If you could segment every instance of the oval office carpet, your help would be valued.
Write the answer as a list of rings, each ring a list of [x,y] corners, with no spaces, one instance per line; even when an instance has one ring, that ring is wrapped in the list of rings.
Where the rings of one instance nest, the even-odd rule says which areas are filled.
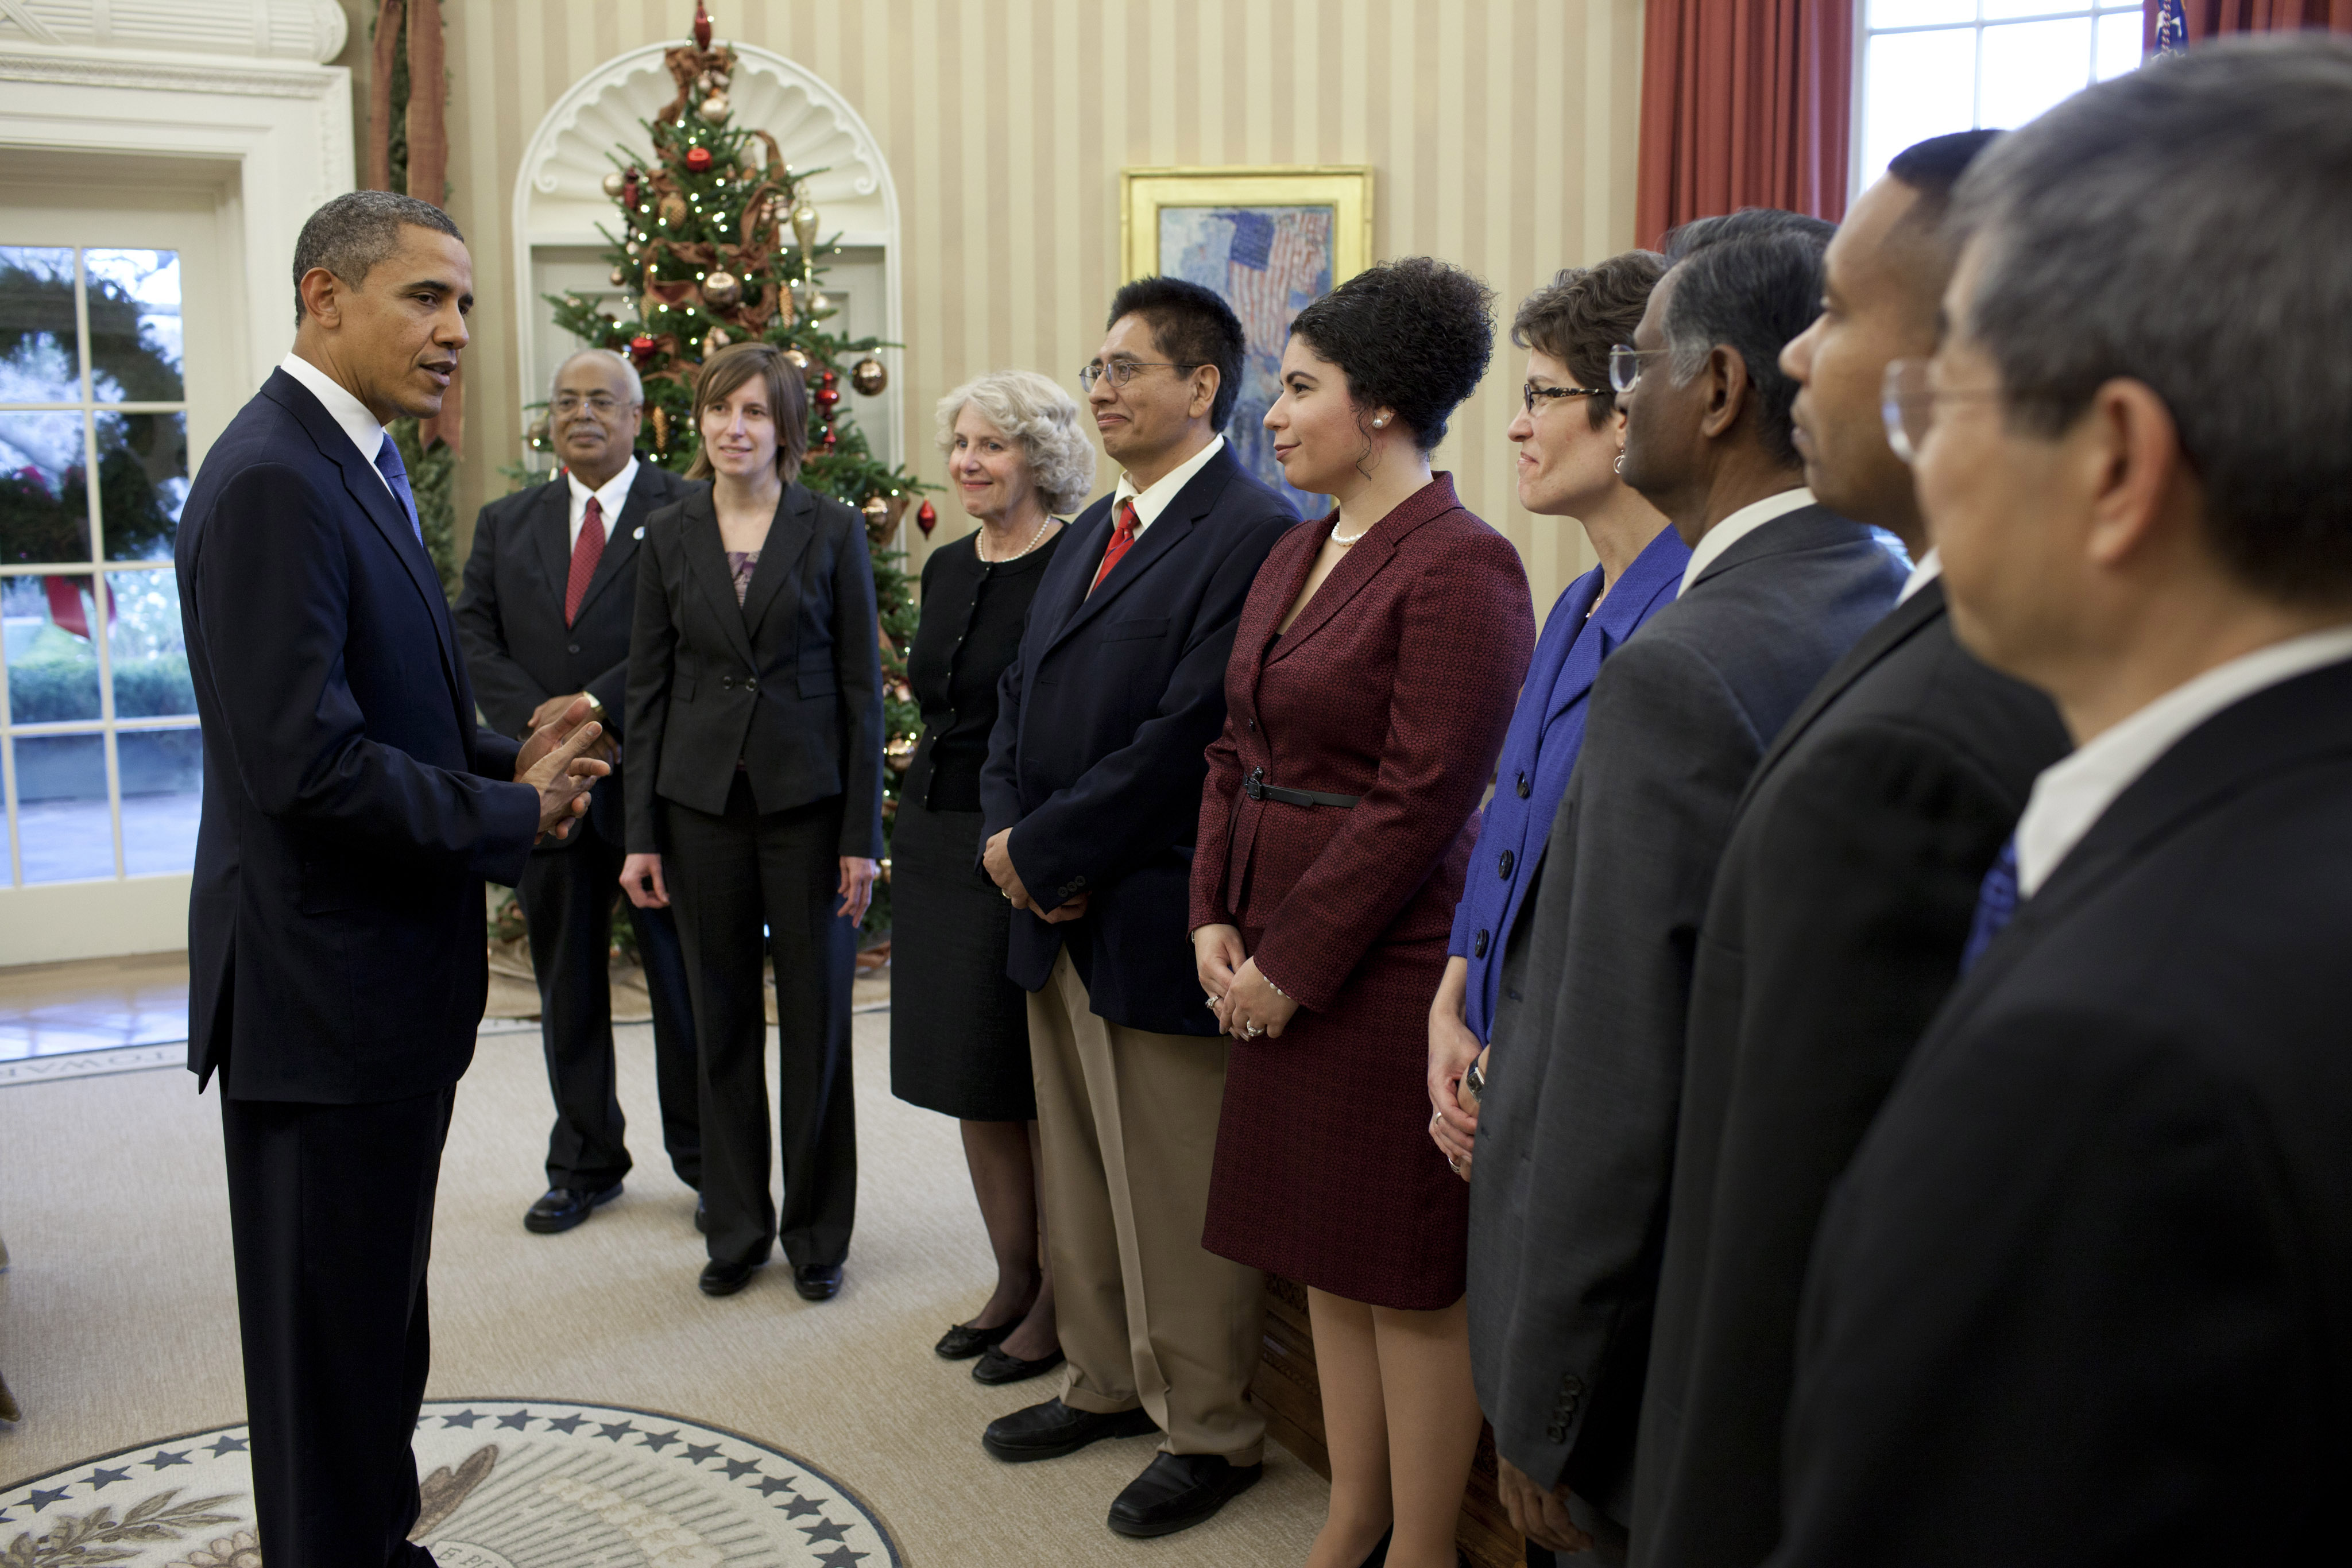
[[[520,1220],[539,1190],[550,1110],[535,1030],[488,1031],[459,1092],[436,1214],[433,1281],[434,1370],[416,1445],[428,1490],[427,1539],[443,1563],[470,1568],[578,1564],[991,1568],[1010,1564],[1293,1565],[1305,1558],[1328,1497],[1325,1483],[1285,1450],[1269,1446],[1266,1479],[1205,1526],[1159,1542],[1128,1542],[1104,1526],[1108,1501],[1150,1458],[1150,1439],[1105,1442],[1061,1461],[1007,1467],[988,1458],[976,1440],[987,1420],[1052,1393],[1054,1378],[993,1390],[929,1354],[934,1338],[984,1301],[992,1273],[953,1123],[888,1096],[887,1011],[855,1019],[861,1170],[859,1225],[840,1298],[819,1305],[800,1301],[780,1258],[732,1299],[701,1297],[692,1199],[659,1152],[648,1028],[622,1029],[622,1098],[638,1165],[623,1197],[573,1232],[537,1238]],[[0,1084],[0,1225],[14,1267],[0,1278],[0,1365],[26,1418],[0,1430],[0,1562],[51,1560],[45,1541],[68,1517],[77,1531],[115,1528],[142,1507],[139,1538],[89,1547],[131,1568],[254,1568],[238,1438],[245,1419],[215,1102],[175,1067]]]

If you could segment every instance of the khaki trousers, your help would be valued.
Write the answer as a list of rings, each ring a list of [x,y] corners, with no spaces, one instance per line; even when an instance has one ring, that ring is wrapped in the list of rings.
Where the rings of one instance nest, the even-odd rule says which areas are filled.
[[[1066,950],[1028,1007],[1042,1158],[1042,1203],[1055,1281],[1058,1333],[1069,1366],[1063,1400],[1073,1408],[1101,1414],[1143,1407],[1162,1429],[1165,1452],[1222,1455],[1238,1466],[1262,1458],[1265,1421],[1244,1396],[1261,1354],[1263,1274],[1204,1250],[1201,1242],[1227,1061],[1224,1040],[1162,1034],[1113,1025],[1092,1011],[1087,992]]]

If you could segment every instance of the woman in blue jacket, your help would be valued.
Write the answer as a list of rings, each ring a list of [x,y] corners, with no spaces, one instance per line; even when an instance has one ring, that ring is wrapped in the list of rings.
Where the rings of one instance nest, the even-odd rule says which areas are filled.
[[[1567,587],[1547,618],[1508,730],[1452,932],[1448,961],[1429,1019],[1428,1088],[1433,1109],[1430,1132],[1457,1173],[1468,1180],[1476,1111],[1461,1099],[1462,1080],[1482,1058],[1491,1031],[1502,954],[1528,890],[1581,744],[1590,690],[1604,659],[1677,593],[1689,553],[1665,517],[1620,478],[1626,422],[1609,386],[1608,361],[1612,346],[1630,340],[1666,262],[1654,253],[1636,249],[1589,267],[1566,269],[1523,302],[1513,322],[1513,342],[1528,351],[1522,412],[1507,432],[1517,447],[1517,498],[1530,513],[1577,518],[1601,563]]]

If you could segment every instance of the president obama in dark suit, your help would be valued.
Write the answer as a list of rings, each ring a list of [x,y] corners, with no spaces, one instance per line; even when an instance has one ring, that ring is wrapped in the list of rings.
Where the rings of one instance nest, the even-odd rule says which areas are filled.
[[[203,1083],[218,1074],[259,1538],[272,1568],[427,1568],[433,1558],[405,1539],[419,1512],[412,1438],[429,1360],[425,1273],[441,1148],[487,996],[483,880],[519,877],[536,838],[572,827],[604,762],[580,756],[602,733],[579,703],[524,746],[476,728],[472,689],[387,421],[436,413],[466,341],[471,261],[453,223],[426,203],[362,191],[331,201],[308,221],[296,245],[297,333],[292,352],[211,447],[188,497],[175,551],[185,639],[205,737],[205,794],[190,906],[190,1065]]]
[[[647,517],[697,487],[634,454],[644,397],[635,368],[608,350],[585,350],[559,366],[551,391],[551,434],[564,468],[550,482],[494,501],[481,509],[456,617],[482,711],[499,733],[522,737],[585,695],[614,738],[622,737],[637,559]],[[625,841],[622,783],[618,772],[596,784],[588,818],[565,839],[533,854],[518,890],[542,1004],[542,1041],[557,1113],[546,1163],[549,1189],[526,1213],[524,1226],[540,1234],[570,1229],[617,1195],[631,1164],[615,1082],[608,953]],[[698,1190],[702,1170],[694,1034],[684,962],[672,912],[630,905],[630,916],[653,1009],[656,1068],[665,1146],[678,1178]]]
[[[1637,1451],[1633,1559],[1679,1568],[1754,1568],[1779,1533],[1780,1450],[1800,1290],[1822,1204],[1927,1021],[1955,983],[1979,883],[2014,825],[2035,776],[2071,747],[2048,697],[1980,664],[1956,644],[1908,469],[1889,447],[1880,408],[1887,361],[1933,349],[1937,299],[1952,261],[1940,228],[1954,182],[1993,131],[1941,137],[1904,152],[1851,211],[1825,254],[1825,310],[1780,356],[1801,385],[1792,414],[1810,486],[1826,506],[1897,534],[1920,561],[1901,601],[1823,680],[1773,743],[1744,792],[1698,936],[1664,1260]]]
[[[2352,1041],[2345,998],[2352,906],[2352,41],[2305,35],[2212,44],[2087,89],[1988,150],[1959,184],[1954,211],[1967,231],[1933,361],[1895,389],[1962,644],[2051,694],[2080,747],[2042,774],[1979,903],[1980,955],[1918,1045],[1823,1213],[1802,1309],[1778,1564],[2280,1564],[2342,1562],[2352,1418]]]

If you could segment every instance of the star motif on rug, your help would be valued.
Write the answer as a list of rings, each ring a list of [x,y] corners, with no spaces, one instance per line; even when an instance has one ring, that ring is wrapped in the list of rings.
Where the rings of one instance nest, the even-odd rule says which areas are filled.
[[[639,1430],[632,1424],[625,1421],[617,1424],[600,1424],[597,1436],[619,1443],[628,1436]]]
[[[528,1421],[532,1418],[532,1413],[527,1409],[519,1409],[499,1417],[497,1423],[498,1427],[523,1431],[528,1430]]]
[[[216,1458],[231,1452],[246,1451],[248,1446],[247,1439],[244,1437],[223,1435],[206,1448]]]
[[[684,1450],[684,1457],[689,1464],[699,1466],[704,1461],[717,1457],[720,1451],[720,1446],[717,1444],[704,1445],[688,1445]]]
[[[744,1474],[758,1473],[758,1461],[748,1461],[730,1458],[722,1461],[729,1479],[740,1479]]]
[[[84,1480],[95,1490],[129,1479],[131,1472],[129,1468],[115,1469],[98,1468]]]
[[[550,1429],[559,1431],[567,1436],[573,1434],[581,1426],[587,1424],[588,1418],[578,1415],[573,1415],[562,1417],[547,1417]]]
[[[53,1490],[34,1489],[30,1494],[30,1500],[36,1514],[55,1502],[64,1501],[68,1495],[68,1490],[63,1488]]]
[[[844,1544],[828,1552],[816,1556],[814,1561],[830,1568],[850,1568],[856,1563],[864,1559],[867,1554],[851,1550],[847,1545]]]
[[[642,1431],[643,1446],[659,1452],[680,1441],[674,1430],[658,1433],[648,1430]]]
[[[446,1415],[442,1417],[447,1428],[466,1428],[470,1430],[478,1422],[486,1417],[470,1407],[457,1414]]]
[[[771,1496],[779,1491],[791,1493],[796,1478],[783,1479],[763,1475],[758,1484],[758,1489],[763,1497]]]
[[[803,1498],[795,1498],[793,1501],[783,1509],[787,1518],[795,1519],[807,1514],[822,1514],[822,1505]]]
[[[187,1457],[188,1449],[174,1452],[158,1451],[152,1458],[144,1461],[151,1469],[158,1470],[173,1466],[185,1466],[189,1464]]]
[[[844,1542],[849,1526],[844,1523],[826,1521],[814,1526],[797,1526],[808,1538],[809,1544],[813,1546],[818,1542],[828,1541],[838,1542]]]

